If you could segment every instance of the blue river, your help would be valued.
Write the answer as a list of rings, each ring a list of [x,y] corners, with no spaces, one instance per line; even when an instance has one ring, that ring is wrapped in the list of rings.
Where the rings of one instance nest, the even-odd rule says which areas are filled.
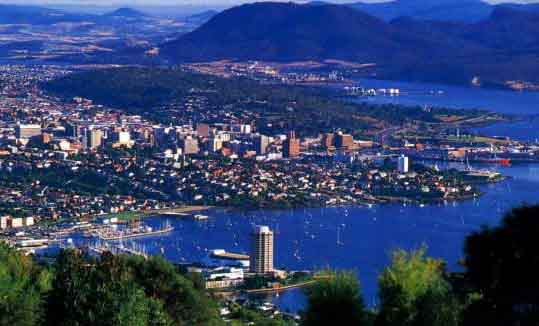
[[[355,207],[279,210],[262,210],[246,211],[226,209],[215,209],[207,212],[211,219],[204,221],[195,221],[187,219],[176,219],[168,220],[176,227],[172,233],[159,237],[133,240],[144,246],[149,253],[161,255],[174,262],[194,262],[204,258],[209,250],[220,249],[241,253],[249,253],[249,234],[253,226],[259,224],[270,226],[275,232],[275,266],[291,270],[334,268],[357,271],[366,304],[373,306],[377,304],[377,277],[389,262],[391,252],[396,249],[417,249],[424,245],[428,247],[428,255],[446,260],[450,270],[460,270],[458,262],[463,256],[463,246],[466,236],[486,225],[497,225],[507,210],[524,203],[539,203],[539,165],[517,165],[506,167],[482,165],[474,167],[494,169],[509,177],[505,181],[483,187],[484,196],[477,199],[460,202],[450,202],[423,206],[395,204],[375,206],[371,208]],[[393,102],[408,104],[460,107],[465,108],[483,108],[504,113],[525,114],[526,119],[515,124],[499,124],[485,128],[479,132],[495,135],[505,135],[526,140],[539,139],[539,120],[530,115],[539,113],[539,94],[433,85],[375,81],[361,82],[364,87],[397,87],[409,94],[396,98],[376,97],[368,100],[376,103]],[[298,311],[305,307],[305,298],[301,290],[293,290],[268,298],[285,310]],[[147,223],[156,227],[163,223],[163,217],[148,218]],[[431,95],[430,90],[444,90],[442,95]]]
[[[356,101],[377,104],[398,104],[412,106],[423,106],[442,107],[462,109],[483,109],[499,113],[515,115],[519,117],[521,121],[509,123],[502,123],[472,130],[472,132],[490,136],[503,136],[522,141],[531,141],[536,142],[539,138],[539,92],[521,92],[506,90],[498,90],[427,83],[417,83],[368,79],[356,79],[357,85],[368,89],[395,88],[400,89],[401,96],[374,96],[357,98]]]

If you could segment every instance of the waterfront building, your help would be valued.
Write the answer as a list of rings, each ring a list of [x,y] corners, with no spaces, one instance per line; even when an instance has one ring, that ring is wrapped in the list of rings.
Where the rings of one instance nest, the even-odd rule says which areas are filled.
[[[398,159],[398,171],[401,173],[408,173],[409,171],[409,159],[407,156],[403,155],[401,155]]]
[[[259,274],[264,274],[274,272],[273,259],[274,239],[274,235],[268,226],[256,226],[251,235],[252,247],[250,257],[250,268],[252,272]]]

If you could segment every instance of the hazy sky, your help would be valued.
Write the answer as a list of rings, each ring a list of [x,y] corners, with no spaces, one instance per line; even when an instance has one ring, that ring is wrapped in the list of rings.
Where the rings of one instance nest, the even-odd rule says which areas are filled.
[[[254,2],[257,0],[175,0],[0,0],[0,3],[4,3],[19,4],[23,5],[28,4],[53,5],[85,5],[108,6],[183,6],[187,5],[192,6],[210,6],[214,5],[225,6],[229,6],[249,2]],[[539,2],[539,0],[489,0],[488,2],[494,3],[505,2],[517,2],[526,3]],[[357,0],[327,0],[327,2],[341,3],[348,2],[354,2]],[[362,0],[365,2],[378,2],[381,0]]]

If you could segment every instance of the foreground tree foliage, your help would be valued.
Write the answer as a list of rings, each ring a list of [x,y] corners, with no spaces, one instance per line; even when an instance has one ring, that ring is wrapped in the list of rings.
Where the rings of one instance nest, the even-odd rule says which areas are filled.
[[[486,324],[491,325],[539,325],[539,206],[525,206],[513,210],[506,215],[501,225],[493,228],[485,228],[467,238],[465,246],[465,256],[466,276],[473,290],[478,292],[481,299],[475,302],[468,310],[466,314],[466,325]]]
[[[110,254],[106,253],[98,260],[90,260],[77,251],[64,251],[59,256],[56,265],[56,276],[54,280],[48,307],[48,325],[147,325],[156,326],[179,325],[217,325],[220,321],[215,303],[195,288],[191,282],[177,272],[173,265],[160,258],[152,258],[147,260],[137,257]]]
[[[379,277],[380,304],[377,310],[370,311],[365,308],[356,274],[352,272],[328,272],[306,291],[308,302],[304,316],[303,325],[442,326],[472,325],[517,326],[539,325],[539,206],[528,206],[515,209],[508,213],[500,226],[484,229],[468,237],[465,247],[465,272],[448,276],[443,261],[427,257],[425,248],[410,252],[400,250],[393,253],[391,263]],[[146,326],[223,325],[216,302],[209,297],[195,278],[181,273],[177,268],[162,258],[143,258],[105,253],[98,259],[88,257],[77,250],[61,251],[53,266],[46,266],[0,243],[0,326],[95,326]],[[262,313],[239,306],[231,306],[231,325],[256,325],[287,326],[295,323],[278,318],[267,318]]]
[[[350,272],[326,272],[318,282],[307,290],[308,302],[308,306],[304,318],[304,325],[308,326],[327,325],[365,325],[368,321],[368,316],[365,309],[356,273]]]
[[[381,308],[376,323],[381,326],[400,326],[413,325],[448,326],[459,325],[460,305],[452,293],[451,284],[445,279],[444,262],[426,257],[426,248],[410,252],[399,250],[393,253],[392,263],[382,274],[379,279]]]
[[[51,273],[38,267],[31,258],[27,257],[0,243],[0,325],[23,326],[27,326],[36,325],[42,322],[45,312],[43,308],[43,295],[50,289],[51,277]]]

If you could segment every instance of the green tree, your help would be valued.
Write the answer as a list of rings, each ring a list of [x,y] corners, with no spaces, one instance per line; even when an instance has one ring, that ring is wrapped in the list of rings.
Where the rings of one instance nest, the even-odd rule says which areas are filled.
[[[40,267],[30,258],[23,255],[8,247],[7,245],[0,243],[0,325],[8,325],[27,326],[40,325],[43,317],[44,303],[44,296],[50,288],[51,276],[49,271]]]
[[[320,280],[306,290],[308,299],[308,303],[304,318],[304,325],[308,326],[327,325],[365,325],[367,318],[367,314],[365,310],[357,276],[354,272],[327,272]]]
[[[115,326],[147,326],[190,325],[213,325],[219,321],[215,303],[203,293],[194,289],[192,283],[178,273],[174,266],[161,259],[153,259],[145,260],[141,258],[105,253],[98,259],[92,259],[84,256],[78,251],[69,250],[61,252],[56,261],[56,274],[49,302],[49,325],[65,325],[88,326],[92,325]]]
[[[392,264],[386,268],[379,279],[379,293],[381,305],[376,324],[382,326],[404,326],[408,325],[427,326],[450,326],[459,324],[461,307],[452,293],[451,286],[445,278],[444,267],[444,262],[426,257],[426,248],[417,251],[411,252],[400,250],[393,253]]]
[[[465,320],[467,325],[487,324],[492,325],[537,325],[539,320],[539,257],[539,206],[525,206],[514,209],[506,214],[500,226],[491,228],[486,228],[468,237],[465,244],[465,262],[466,270],[465,275],[472,288],[479,293],[481,299],[471,305],[467,311]]]
[[[143,288],[147,296],[161,300],[164,304],[165,309],[173,319],[175,325],[213,325],[221,323],[217,305],[214,301],[202,292],[196,289],[191,281],[182,275],[178,273],[178,271],[172,264],[161,257],[153,257],[147,260],[142,259],[139,257],[127,257],[127,262],[133,270],[134,276],[134,281]]]

